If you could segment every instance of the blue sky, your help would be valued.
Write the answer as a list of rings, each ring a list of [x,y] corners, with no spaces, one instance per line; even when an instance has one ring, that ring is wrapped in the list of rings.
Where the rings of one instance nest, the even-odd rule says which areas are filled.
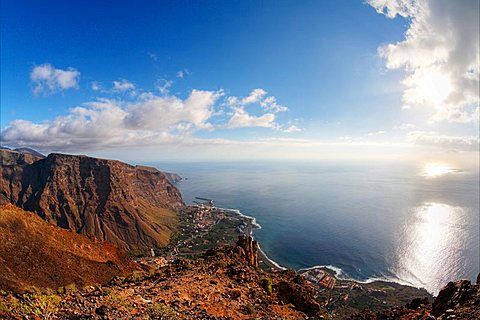
[[[117,157],[133,146],[154,160],[166,158],[182,158],[187,153],[203,159],[205,145],[221,157],[228,158],[247,150],[248,158],[276,157],[288,147],[301,157],[314,157],[325,152],[343,154],[357,153],[361,150],[394,149],[407,153],[420,146],[436,153],[455,151],[467,152],[478,149],[478,91],[466,92],[464,81],[469,81],[471,87],[478,86],[478,41],[473,43],[471,57],[458,56],[454,41],[445,38],[435,21],[447,18],[458,26],[452,36],[460,44],[478,36],[478,14],[468,13],[478,6],[478,1],[464,1],[438,8],[436,3],[427,1],[428,17],[398,1],[301,1],[76,1],[6,1],[1,3],[1,113],[2,143],[11,146],[28,145],[41,150],[96,154]],[[420,30],[429,29],[440,45],[430,46]],[[330,145],[340,146],[341,152]]]

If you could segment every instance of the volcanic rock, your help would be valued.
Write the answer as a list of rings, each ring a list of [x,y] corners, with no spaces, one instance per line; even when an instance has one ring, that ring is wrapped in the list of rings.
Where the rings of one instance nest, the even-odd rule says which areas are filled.
[[[439,293],[432,305],[432,309],[431,314],[437,317],[445,313],[451,308],[453,312],[461,307],[469,307],[476,308],[477,315],[480,316],[480,285],[473,285],[469,280],[461,280],[456,282],[449,282]]]
[[[241,255],[248,265],[256,267],[258,266],[258,242],[251,237],[247,236],[240,235],[236,244],[236,251]]]
[[[184,205],[179,191],[171,184],[163,173],[153,168],[146,170],[141,167],[135,167],[118,161],[93,158],[85,156],[51,154],[43,159],[34,155],[4,150],[0,150],[1,160],[0,173],[0,203],[11,203],[26,210],[37,213],[41,218],[60,227],[107,241],[126,249],[148,249],[166,245],[177,224],[175,211]]]

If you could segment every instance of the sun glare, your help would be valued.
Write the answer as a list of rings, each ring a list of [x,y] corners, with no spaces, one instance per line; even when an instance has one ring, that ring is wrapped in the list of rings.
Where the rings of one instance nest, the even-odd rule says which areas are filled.
[[[428,177],[436,177],[455,172],[456,170],[445,164],[435,163],[429,163],[427,164],[426,164],[423,170],[423,174],[421,175]]]
[[[426,101],[432,102],[437,105],[443,103],[448,96],[452,90],[452,86],[450,81],[448,77],[442,74],[438,71],[434,70],[425,74],[417,83],[417,91],[422,99]]]

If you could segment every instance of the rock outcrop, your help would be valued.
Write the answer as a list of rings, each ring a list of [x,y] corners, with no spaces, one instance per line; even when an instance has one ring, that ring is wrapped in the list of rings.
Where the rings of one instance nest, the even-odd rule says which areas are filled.
[[[291,273],[287,281],[284,280],[279,282],[276,286],[278,293],[279,298],[286,303],[291,303],[299,310],[310,316],[315,316],[319,314],[321,310],[321,306],[315,299],[315,292],[314,288],[309,285],[306,280],[302,276],[298,275],[291,271],[287,271],[286,274]]]
[[[114,276],[128,275],[137,268],[134,262],[127,256],[111,244],[93,241],[82,235],[50,225],[33,213],[24,211],[9,204],[0,207],[0,289],[18,292],[33,288],[42,289],[47,288],[56,289],[66,286],[82,287],[88,285],[105,284]]]
[[[427,299],[415,299],[403,307],[395,307],[379,312],[375,312],[375,310],[365,310],[354,314],[348,319],[355,320],[375,320],[379,319],[386,320],[411,320],[416,319],[426,320],[435,319],[442,320],[453,319],[472,320],[480,319],[480,284],[473,285],[469,280],[462,280],[454,282],[449,282],[439,293],[431,305]]]
[[[466,279],[454,282],[449,282],[439,293],[432,305],[432,309],[431,314],[436,317],[441,317],[446,319],[451,315],[455,315],[455,318],[460,319],[480,319],[480,284],[475,285]],[[467,318],[468,315],[472,318]]]
[[[248,265],[256,267],[258,266],[258,242],[251,237],[247,236],[240,235],[236,244],[236,252],[241,255]]]
[[[80,156],[59,154],[51,154],[43,159],[34,155],[5,150],[0,150],[1,160],[0,203],[11,203],[26,210],[37,213],[41,218],[60,227],[110,242],[125,249],[146,249],[166,245],[177,224],[175,210],[184,206],[179,191],[171,184],[163,173],[153,168],[147,170],[117,161]]]

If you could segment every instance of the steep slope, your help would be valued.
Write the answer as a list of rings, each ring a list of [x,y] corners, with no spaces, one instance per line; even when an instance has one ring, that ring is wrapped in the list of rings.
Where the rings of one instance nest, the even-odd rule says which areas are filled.
[[[43,157],[39,157],[29,153],[24,153],[8,149],[0,149],[0,204],[12,202],[9,200],[17,198],[21,190],[21,186],[24,169],[28,166],[36,161],[43,159]]]
[[[183,205],[180,193],[168,180],[163,173],[155,169],[146,170],[113,160],[98,159],[85,156],[51,154],[42,160],[27,154],[15,153],[2,149],[0,202],[5,203],[10,202],[26,210],[34,212],[47,221],[66,229],[107,241],[126,249],[144,249],[163,246],[168,243],[170,237],[176,226],[176,215],[174,211]]]
[[[87,237],[50,225],[34,214],[17,208],[9,203],[0,207],[0,273],[0,289],[18,291],[33,287],[54,289],[72,284],[82,287],[88,284],[103,284],[109,281],[112,277],[129,274],[136,268],[135,263],[111,244],[90,241]]]

